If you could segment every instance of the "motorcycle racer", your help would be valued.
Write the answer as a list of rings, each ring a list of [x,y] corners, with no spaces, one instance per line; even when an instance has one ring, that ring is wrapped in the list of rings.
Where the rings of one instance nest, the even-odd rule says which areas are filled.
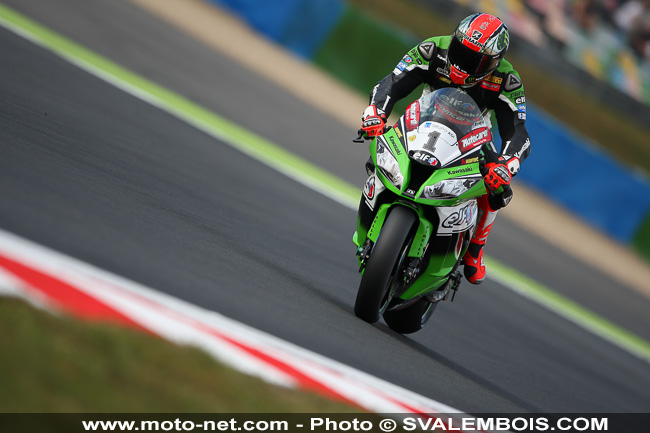
[[[365,110],[362,117],[362,129],[367,137],[374,137],[383,134],[387,119],[397,101],[407,96],[421,84],[425,84],[424,94],[443,87],[457,87],[463,89],[476,101],[483,113],[487,124],[491,126],[491,114],[495,115],[500,135],[503,143],[497,158],[488,158],[482,172],[488,193],[478,200],[479,216],[477,227],[463,260],[465,278],[473,284],[480,284],[485,278],[486,272],[483,257],[483,249],[499,209],[507,205],[513,195],[510,186],[511,177],[517,175],[521,164],[530,154],[530,138],[525,126],[526,106],[523,84],[518,73],[504,57],[509,45],[509,32],[505,24],[497,17],[484,13],[476,13],[462,20],[452,35],[434,37],[427,39],[409,51],[390,74],[384,78],[372,89],[369,106]]]

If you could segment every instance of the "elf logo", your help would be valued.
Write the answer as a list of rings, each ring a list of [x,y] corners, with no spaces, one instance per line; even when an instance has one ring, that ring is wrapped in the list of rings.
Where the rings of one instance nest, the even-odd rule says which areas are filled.
[[[473,202],[461,208],[450,214],[441,224],[443,228],[450,229],[454,231],[462,231],[469,227],[473,222],[476,215],[475,203]]]

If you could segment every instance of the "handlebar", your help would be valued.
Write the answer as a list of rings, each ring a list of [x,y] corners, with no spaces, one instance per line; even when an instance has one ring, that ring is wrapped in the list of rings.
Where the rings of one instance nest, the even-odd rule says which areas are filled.
[[[356,143],[362,143],[366,141],[367,140],[371,140],[375,138],[376,137],[372,137],[366,136],[365,137],[363,129],[359,129],[357,132],[358,136],[354,139],[352,141]],[[385,126],[383,132],[384,133],[385,133],[391,130],[393,126]]]
[[[366,140],[364,139],[371,139],[368,137],[364,137],[364,133],[363,129],[358,129],[357,134],[359,135],[354,139],[352,140],[353,142],[358,143],[362,143]]]

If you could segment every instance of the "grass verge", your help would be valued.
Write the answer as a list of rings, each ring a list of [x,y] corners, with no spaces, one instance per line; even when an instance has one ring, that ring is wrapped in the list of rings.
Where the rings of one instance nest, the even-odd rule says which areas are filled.
[[[0,345],[2,352],[0,359],[0,412],[133,413],[167,412],[200,413],[277,413],[359,412],[359,409],[309,393],[272,385],[224,366],[199,349],[179,346],[158,338],[114,324],[82,322],[70,317],[54,315],[37,309],[18,299],[0,297]]]

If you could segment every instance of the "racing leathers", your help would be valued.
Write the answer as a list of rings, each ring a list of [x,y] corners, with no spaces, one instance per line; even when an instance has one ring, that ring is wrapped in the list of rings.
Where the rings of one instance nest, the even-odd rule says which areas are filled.
[[[491,127],[491,115],[495,115],[502,144],[498,157],[498,163],[506,166],[512,176],[516,175],[522,163],[530,153],[530,138],[525,126],[526,114],[526,103],[522,81],[519,75],[508,61],[502,59],[496,70],[482,80],[463,88],[477,103],[482,111],[487,124]],[[367,120],[373,120],[368,114],[383,121],[387,119],[397,101],[407,96],[421,84],[425,84],[424,93],[445,87],[458,87],[451,81],[447,57],[447,50],[450,44],[451,36],[440,36],[427,39],[408,52],[389,75],[384,78],[372,89],[369,106],[364,113],[364,128]],[[463,258],[465,278],[473,284],[480,284],[485,279],[485,269],[482,249],[485,244],[499,209],[507,204],[512,196],[512,192],[509,186],[510,177],[506,172],[502,183],[507,187],[499,194],[494,194],[489,186],[486,194],[479,199],[479,214],[477,227],[467,252]],[[483,172],[488,186],[487,172]],[[359,215],[369,214],[367,209]]]

